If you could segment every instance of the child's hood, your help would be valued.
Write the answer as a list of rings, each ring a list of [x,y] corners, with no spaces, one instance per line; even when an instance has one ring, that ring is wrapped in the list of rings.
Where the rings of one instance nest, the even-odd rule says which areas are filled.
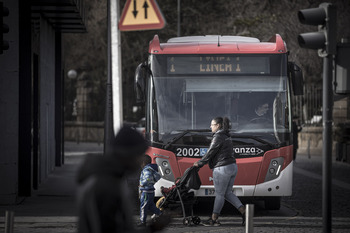
[[[158,165],[156,164],[148,164],[144,167],[146,168],[150,168],[156,172],[158,172]]]

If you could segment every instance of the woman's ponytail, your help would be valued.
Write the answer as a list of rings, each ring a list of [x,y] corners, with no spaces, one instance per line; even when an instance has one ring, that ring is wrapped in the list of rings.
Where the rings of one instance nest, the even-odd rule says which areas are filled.
[[[230,120],[226,117],[223,118],[223,122],[222,126],[223,130],[228,131],[231,127]]]
[[[213,119],[216,123],[221,125],[220,129],[227,131],[231,128],[230,120],[226,117],[222,118],[224,117],[217,117]]]

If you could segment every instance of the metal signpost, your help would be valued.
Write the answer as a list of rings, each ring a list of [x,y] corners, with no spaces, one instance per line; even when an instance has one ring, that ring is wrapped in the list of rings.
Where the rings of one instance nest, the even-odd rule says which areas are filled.
[[[117,23],[119,18],[119,0],[108,0],[107,6],[108,24],[108,72],[106,94],[106,108],[104,132],[104,154],[108,154],[112,152],[112,145],[114,137],[118,130],[121,126],[123,121],[122,94],[121,60],[120,41],[120,32],[117,27]]]
[[[112,146],[113,140],[119,129],[123,123],[122,87],[121,46],[120,31],[130,31],[143,30],[160,29],[165,26],[166,22],[155,0],[128,0],[126,3],[121,17],[119,17],[120,8],[120,4],[119,0],[108,0],[107,10],[108,20],[108,72],[106,98],[106,105],[104,143],[104,154],[108,154],[112,152]]]

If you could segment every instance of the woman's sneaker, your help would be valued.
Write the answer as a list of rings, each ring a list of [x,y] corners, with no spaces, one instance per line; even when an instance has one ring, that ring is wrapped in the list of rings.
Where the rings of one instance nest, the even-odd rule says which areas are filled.
[[[220,226],[221,224],[218,220],[214,220],[211,218],[210,218],[207,220],[202,222],[203,225],[206,226]]]

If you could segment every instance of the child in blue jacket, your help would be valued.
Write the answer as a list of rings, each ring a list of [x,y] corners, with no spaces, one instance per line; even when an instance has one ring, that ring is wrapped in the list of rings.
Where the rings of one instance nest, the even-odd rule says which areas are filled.
[[[153,212],[157,217],[162,213],[156,206],[154,202],[154,189],[155,191],[154,184],[162,177],[158,172],[158,168],[156,164],[151,164],[151,157],[145,154],[141,160],[141,166],[143,169],[141,172],[139,184],[140,200],[140,222],[137,226],[145,226],[146,224],[147,215],[148,211]]]

